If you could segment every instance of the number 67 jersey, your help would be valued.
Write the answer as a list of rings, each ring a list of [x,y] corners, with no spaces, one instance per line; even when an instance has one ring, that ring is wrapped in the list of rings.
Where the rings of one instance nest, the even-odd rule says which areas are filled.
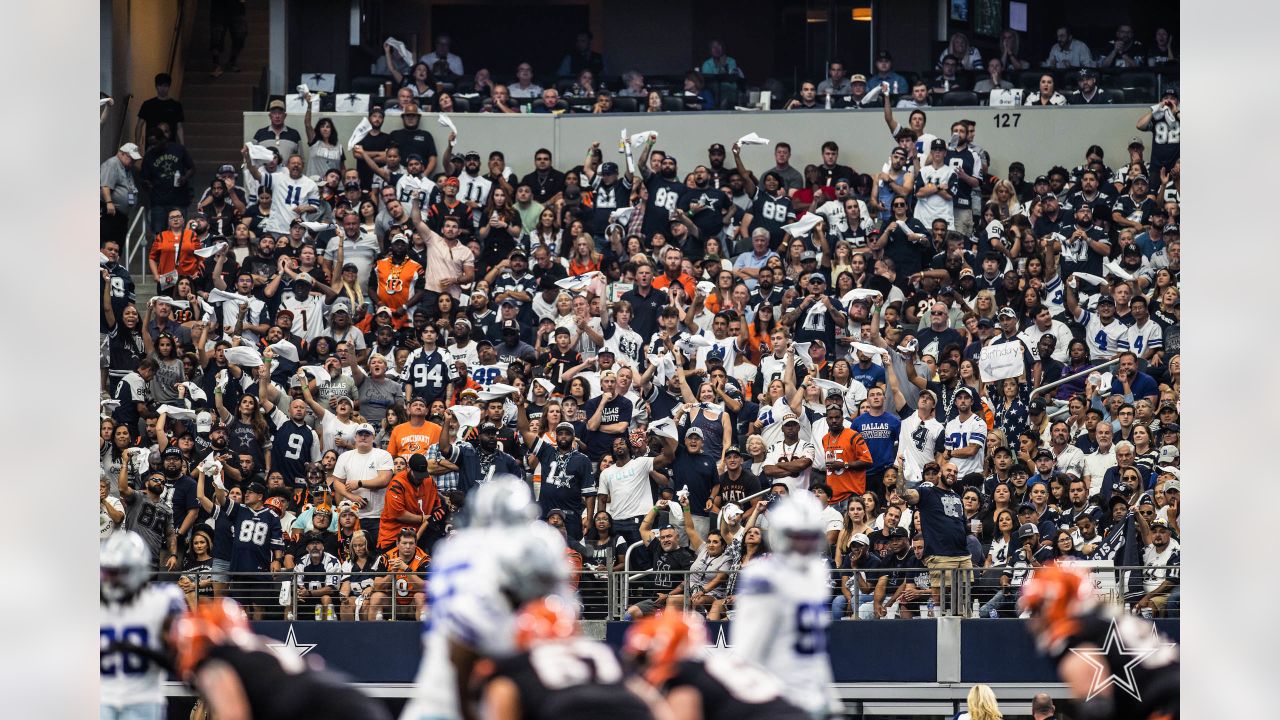
[[[735,654],[768,670],[781,680],[787,700],[814,716],[822,716],[833,707],[834,699],[831,693],[833,678],[827,651],[825,630],[830,617],[825,608],[829,594],[826,564],[818,557],[804,559],[801,565],[787,562],[778,557],[766,557],[752,563],[743,570],[738,582],[731,638]]]
[[[159,652],[163,651],[167,620],[186,611],[184,595],[174,584],[163,583],[145,587],[130,599],[120,603],[104,600],[100,604],[100,704],[104,707],[120,708],[126,705],[143,704],[164,705],[165,699],[162,691],[165,669],[145,656],[125,650],[107,651],[114,643],[125,643]]]

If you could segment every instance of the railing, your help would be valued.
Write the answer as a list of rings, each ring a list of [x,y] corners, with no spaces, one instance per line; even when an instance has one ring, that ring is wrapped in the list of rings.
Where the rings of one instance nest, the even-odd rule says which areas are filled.
[[[182,32],[185,20],[187,7],[188,3],[187,0],[179,0],[178,5],[178,11],[171,40],[171,45],[168,59],[166,72],[172,76],[182,36]]]
[[[1000,579],[1004,567],[930,570],[923,568],[852,571],[848,569],[831,570],[827,610],[837,619],[920,619],[933,617],[1018,618],[1016,603],[1019,583],[1036,571],[1032,568],[1013,568],[1014,580],[1005,588]],[[180,583],[193,606],[224,593],[249,606],[254,619],[282,619],[292,621],[378,621],[419,620],[428,610],[426,598],[407,581],[407,576],[425,577],[420,573],[354,573],[340,576],[328,599],[299,595],[299,581],[327,583],[326,575],[284,571],[267,579],[263,574],[230,574],[232,583],[224,588],[212,585],[210,573],[165,573],[156,580]],[[666,577],[668,590],[688,581],[692,571],[618,571],[583,569],[576,579],[584,620],[623,620],[628,608],[646,600],[655,601],[661,589],[640,583],[648,578]],[[1154,585],[1177,566],[1115,566],[1101,560],[1075,563],[1089,572],[1098,598],[1104,602],[1136,606],[1131,611],[1150,617],[1180,618],[1180,605],[1167,597],[1158,608],[1135,609],[1149,582]],[[873,595],[878,579],[909,573],[900,583],[911,583],[916,591],[913,596],[888,603],[898,582],[886,591],[879,603]],[[871,593],[851,590],[849,599],[842,592],[856,572],[873,588]],[[683,592],[678,607],[691,611],[690,593]],[[725,604],[723,619],[733,619],[732,596]],[[931,594],[931,577],[940,579],[937,596]],[[340,594],[346,580],[352,580],[350,596]],[[706,613],[709,603],[697,609]],[[368,583],[368,592],[359,589]]]
[[[146,260],[147,249],[149,244],[148,224],[149,208],[141,207],[136,210],[135,216],[126,234],[124,252],[124,266],[132,272],[134,257],[138,252],[142,252],[140,281],[145,282],[148,268]],[[135,239],[135,230],[139,230]]]
[[[1085,369],[1055,381],[1036,388],[1029,394],[1028,401],[1073,380],[1102,370],[1118,363],[1121,358],[1117,357],[1103,363]],[[1050,421],[1055,420],[1069,412],[1067,404],[1056,400],[1051,400],[1052,408],[1048,413]],[[1100,396],[1104,398],[1110,395],[1110,388],[1099,388]]]

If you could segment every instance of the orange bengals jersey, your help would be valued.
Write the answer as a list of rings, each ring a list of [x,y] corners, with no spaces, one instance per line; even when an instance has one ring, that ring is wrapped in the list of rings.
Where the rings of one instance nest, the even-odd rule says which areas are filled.
[[[392,430],[387,449],[393,457],[405,456],[415,454],[426,454],[431,445],[438,443],[442,428],[434,422],[426,421],[419,427],[415,427],[407,421],[395,426]]]
[[[425,571],[430,562],[430,556],[420,548],[415,548],[414,556],[402,572],[425,575]],[[393,581],[396,603],[400,605],[412,604],[412,592],[406,579],[401,577],[395,577]],[[399,554],[398,548],[394,548],[380,557],[379,568],[390,573],[391,563]]]
[[[391,257],[380,259],[376,265],[377,285],[377,300],[379,305],[385,305],[395,311],[405,306],[413,293],[413,288],[423,271],[422,266],[415,261],[407,258],[404,262],[398,265],[394,264]],[[398,330],[410,321],[407,317],[393,318],[393,324]]]

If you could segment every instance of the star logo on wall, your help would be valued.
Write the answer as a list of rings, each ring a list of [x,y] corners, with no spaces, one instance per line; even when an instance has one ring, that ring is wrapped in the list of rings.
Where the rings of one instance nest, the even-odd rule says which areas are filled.
[[[1140,691],[1133,675],[1134,668],[1152,656],[1177,644],[1164,642],[1152,625],[1152,642],[1140,642],[1136,647],[1127,645],[1124,638],[1117,630],[1116,622],[1112,620],[1101,648],[1082,649],[1072,648],[1071,652],[1088,662],[1094,669],[1094,674],[1086,701],[1091,700],[1108,687],[1114,686],[1137,700],[1141,701]],[[1107,658],[1111,653],[1129,659],[1118,672],[1110,670]]]
[[[316,644],[297,643],[295,632],[292,624],[290,624],[285,638],[283,642],[276,642],[266,643],[269,648],[278,654],[291,653],[299,658],[305,656],[315,648]]]

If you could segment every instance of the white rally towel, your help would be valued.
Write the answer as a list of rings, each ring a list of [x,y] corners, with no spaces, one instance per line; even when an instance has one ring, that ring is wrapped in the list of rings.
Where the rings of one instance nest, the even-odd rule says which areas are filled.
[[[100,108],[105,105],[113,101],[110,97],[106,97],[108,98],[100,98]]]
[[[854,288],[839,298],[842,304],[847,305],[856,300],[862,299],[866,299],[874,302],[876,298],[881,296],[881,292],[868,288]]]
[[[196,412],[182,407],[165,404],[158,407],[158,412],[163,413],[169,418],[180,420],[195,420]]]
[[[678,527],[683,527],[684,521],[684,516],[683,509],[678,501],[672,501],[667,505],[670,523]],[[682,488],[681,492],[687,493],[687,489]]]
[[[383,43],[390,46],[401,58],[407,67],[411,67],[415,64],[413,55],[408,49],[405,43],[390,35]]]
[[[865,94],[860,103],[865,105],[878,99],[888,86],[888,82],[883,82],[874,86]]]
[[[696,291],[702,295],[709,296],[715,291],[716,285],[711,281],[705,280],[697,283],[696,287]]]
[[[549,398],[554,391],[554,385],[548,380],[539,376],[533,380],[526,395],[526,399],[531,403],[534,398],[534,386],[542,387]]]
[[[797,238],[806,236],[811,233],[814,228],[823,222],[823,218],[816,213],[806,213],[806,215],[795,222],[782,226],[783,230],[790,235]]]
[[[168,305],[177,309],[186,309],[190,307],[190,302],[185,300],[180,300],[161,295],[155,297],[155,303]]]
[[[873,364],[879,365],[883,365],[883,360],[881,354],[884,350],[877,346],[868,343],[858,342],[852,342],[852,349],[865,353],[871,357]]]
[[[324,385],[332,381],[332,376],[323,366],[317,365],[310,365],[306,366],[302,366],[300,370],[312,376],[316,381],[318,385]]]
[[[297,348],[293,343],[286,340],[282,340],[278,342],[270,345],[267,348],[274,351],[277,356],[283,357],[292,362],[296,363],[300,361]]]
[[[373,128],[367,117],[364,117],[352,132],[352,134],[348,141],[348,150],[352,150]]]
[[[637,154],[641,152],[645,143],[651,138],[656,142],[658,135],[657,131],[645,131],[631,135],[627,140],[633,154]]]
[[[585,290],[590,287],[599,271],[592,271],[581,275],[568,277],[556,281],[555,284],[559,287],[571,292],[580,292]]]
[[[698,403],[690,410],[707,410],[711,415],[711,420],[718,419],[724,412],[725,408],[723,403]]]
[[[518,391],[517,387],[501,383],[493,383],[479,393],[478,392],[479,399],[486,401],[505,398],[507,396]]]
[[[1080,280],[1096,286],[1105,282],[1104,278],[1088,273],[1078,271],[1073,273],[1073,279]],[[1071,287],[1075,287],[1074,283]]]
[[[445,114],[442,113],[438,115],[437,121],[439,125],[449,128],[458,137],[455,137],[455,143],[460,136],[460,135],[454,122]]]
[[[111,262],[109,258],[104,254],[100,252],[100,266],[105,266]]]
[[[308,105],[305,94],[289,94],[285,95],[286,113],[306,113]],[[319,113],[321,97],[317,94],[312,94],[310,104],[312,113]]]
[[[209,294],[208,299],[210,303],[232,302],[238,304],[245,304],[250,302],[252,298],[241,294],[228,292],[214,288]]]
[[[407,174],[402,177],[401,182],[403,182],[405,190],[422,192],[426,189],[422,178],[412,176]]]
[[[665,387],[667,383],[676,373],[676,369],[673,357],[668,353],[664,352],[662,355],[647,354],[647,359],[655,368],[653,382],[660,387]]]
[[[663,418],[649,424],[647,431],[656,435],[674,440],[678,440],[678,432],[675,423],[669,418]]]
[[[479,407],[464,405],[454,405],[449,409],[457,419],[459,424],[459,438],[464,429],[476,427],[480,424],[482,411]]]
[[[617,209],[610,213],[609,218],[609,223],[618,223],[624,225],[629,223],[635,211],[634,206],[625,206]]]
[[[260,354],[256,349],[246,346],[238,346],[229,348],[224,351],[224,357],[229,364],[245,367],[255,367],[263,365],[263,360]]]
[[[1019,342],[1010,342],[985,346],[982,350],[979,359],[979,369],[981,377],[984,382],[992,382],[1008,378],[1015,378],[1025,373],[1025,367],[1023,357],[1023,345]]]
[[[756,132],[751,132],[742,137],[737,141],[739,145],[769,145],[771,141],[760,137]]]
[[[848,388],[836,382],[820,378],[816,378],[815,381],[818,386],[823,389],[823,393],[824,397],[834,391],[839,392],[842,396],[847,392]]]
[[[1123,268],[1114,260],[1109,260],[1103,265],[1106,272],[1126,281],[1130,281],[1134,279],[1134,276]]]
[[[796,356],[807,369],[814,370],[814,363],[809,353],[811,342],[800,342],[792,344]]]
[[[332,223],[323,223],[311,221],[302,221],[301,225],[309,231],[314,233],[318,233],[337,227]]]
[[[269,162],[273,159],[274,155],[271,149],[256,143],[248,143],[247,147],[250,160],[256,163],[264,163]]]
[[[224,241],[220,241],[210,246],[200,248],[194,251],[195,255],[202,258],[208,258],[213,256],[228,246],[228,243]]]
[[[701,335],[691,335],[687,333],[681,333],[678,340],[675,343],[675,347],[686,357],[690,357],[694,356],[699,348],[710,347],[714,345],[713,341],[706,337]]]
[[[187,397],[193,401],[207,401],[207,395],[205,392],[196,382],[186,381],[179,384],[187,389]]]

